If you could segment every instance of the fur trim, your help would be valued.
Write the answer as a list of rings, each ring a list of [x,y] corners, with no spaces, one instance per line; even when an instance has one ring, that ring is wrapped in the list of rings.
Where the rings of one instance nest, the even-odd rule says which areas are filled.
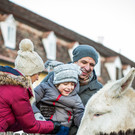
[[[18,76],[8,73],[0,71],[0,85],[15,85],[15,86],[19,85],[27,89],[31,88],[30,89],[32,95],[29,100],[30,100],[31,105],[35,100],[35,96],[32,84],[31,79],[28,75],[28,77],[20,76]]]
[[[29,98],[31,105],[36,101],[35,97],[35,93],[33,87],[30,76],[26,77],[30,80],[30,86],[31,92],[33,96],[31,96],[30,100]]]
[[[30,86],[30,81],[27,77],[21,76],[17,76],[9,73],[3,72],[0,71],[0,85],[19,85],[25,88],[29,88]]]

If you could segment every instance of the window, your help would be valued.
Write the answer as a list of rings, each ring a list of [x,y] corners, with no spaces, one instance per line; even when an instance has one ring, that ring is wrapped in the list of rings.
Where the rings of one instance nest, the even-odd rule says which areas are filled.
[[[0,23],[0,27],[1,27],[2,34],[4,41],[4,45],[9,48],[14,49],[15,49],[16,45],[16,26],[15,21],[12,15],[8,15],[10,16],[4,21]]]
[[[98,56],[98,62],[94,68],[97,76],[100,76],[101,74],[101,65],[100,54],[98,53],[99,58]]]
[[[73,55],[72,54],[73,50],[80,44],[77,42],[76,41],[72,48],[68,50],[68,51],[71,61],[73,61]]]
[[[122,76],[122,64],[120,59],[119,56],[116,56],[112,57],[105,58],[108,59],[106,63],[105,64],[106,67],[109,75],[111,79],[112,80],[116,80],[121,78]]]
[[[42,41],[46,52],[47,58],[51,60],[55,60],[56,58],[56,37],[54,33],[55,32],[50,32],[49,36],[47,38],[43,38]]]
[[[121,77],[122,79],[122,70],[120,68],[116,67],[116,80],[120,79]]]
[[[13,39],[14,27],[12,26],[8,26],[8,34],[7,38],[9,42],[13,42],[14,40]]]
[[[123,73],[122,71],[123,76],[126,76],[129,72],[131,70],[131,66],[129,65],[123,65]]]

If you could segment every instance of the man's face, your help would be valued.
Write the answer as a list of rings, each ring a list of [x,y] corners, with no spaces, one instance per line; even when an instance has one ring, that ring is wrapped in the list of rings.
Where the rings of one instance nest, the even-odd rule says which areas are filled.
[[[96,63],[95,62],[93,58],[89,57],[84,57],[82,58],[76,62],[74,63],[80,66],[81,68],[82,73],[79,77],[84,80],[87,80],[92,72],[94,68]]]

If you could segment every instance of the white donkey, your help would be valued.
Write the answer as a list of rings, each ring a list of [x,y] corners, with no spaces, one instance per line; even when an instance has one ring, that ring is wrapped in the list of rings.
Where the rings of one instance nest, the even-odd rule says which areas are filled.
[[[113,82],[109,82],[100,90],[95,94],[92,97],[88,102],[79,128],[77,134],[78,135],[96,135],[100,133],[101,132],[108,134],[112,132],[119,132],[120,130],[125,131],[129,129],[134,129],[135,127],[135,90],[134,90],[130,87],[134,78],[135,74],[135,68],[132,68],[131,70],[126,76],[119,80]]]

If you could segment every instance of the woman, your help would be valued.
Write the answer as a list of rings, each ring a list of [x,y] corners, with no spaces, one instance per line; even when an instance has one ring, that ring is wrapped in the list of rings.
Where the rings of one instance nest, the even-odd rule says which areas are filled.
[[[56,131],[57,133],[57,128],[58,130],[60,125],[58,122],[46,121],[37,121],[34,117],[34,113],[33,113],[31,105],[34,100],[34,93],[32,87],[32,83],[38,80],[38,74],[44,70],[44,65],[43,61],[39,55],[34,51],[34,47],[32,42],[28,39],[25,39],[20,42],[19,47],[18,55],[16,59],[15,60],[15,69],[12,68],[7,66],[4,67],[0,66],[0,132],[15,131],[23,130],[24,132],[31,133],[51,133]]]

